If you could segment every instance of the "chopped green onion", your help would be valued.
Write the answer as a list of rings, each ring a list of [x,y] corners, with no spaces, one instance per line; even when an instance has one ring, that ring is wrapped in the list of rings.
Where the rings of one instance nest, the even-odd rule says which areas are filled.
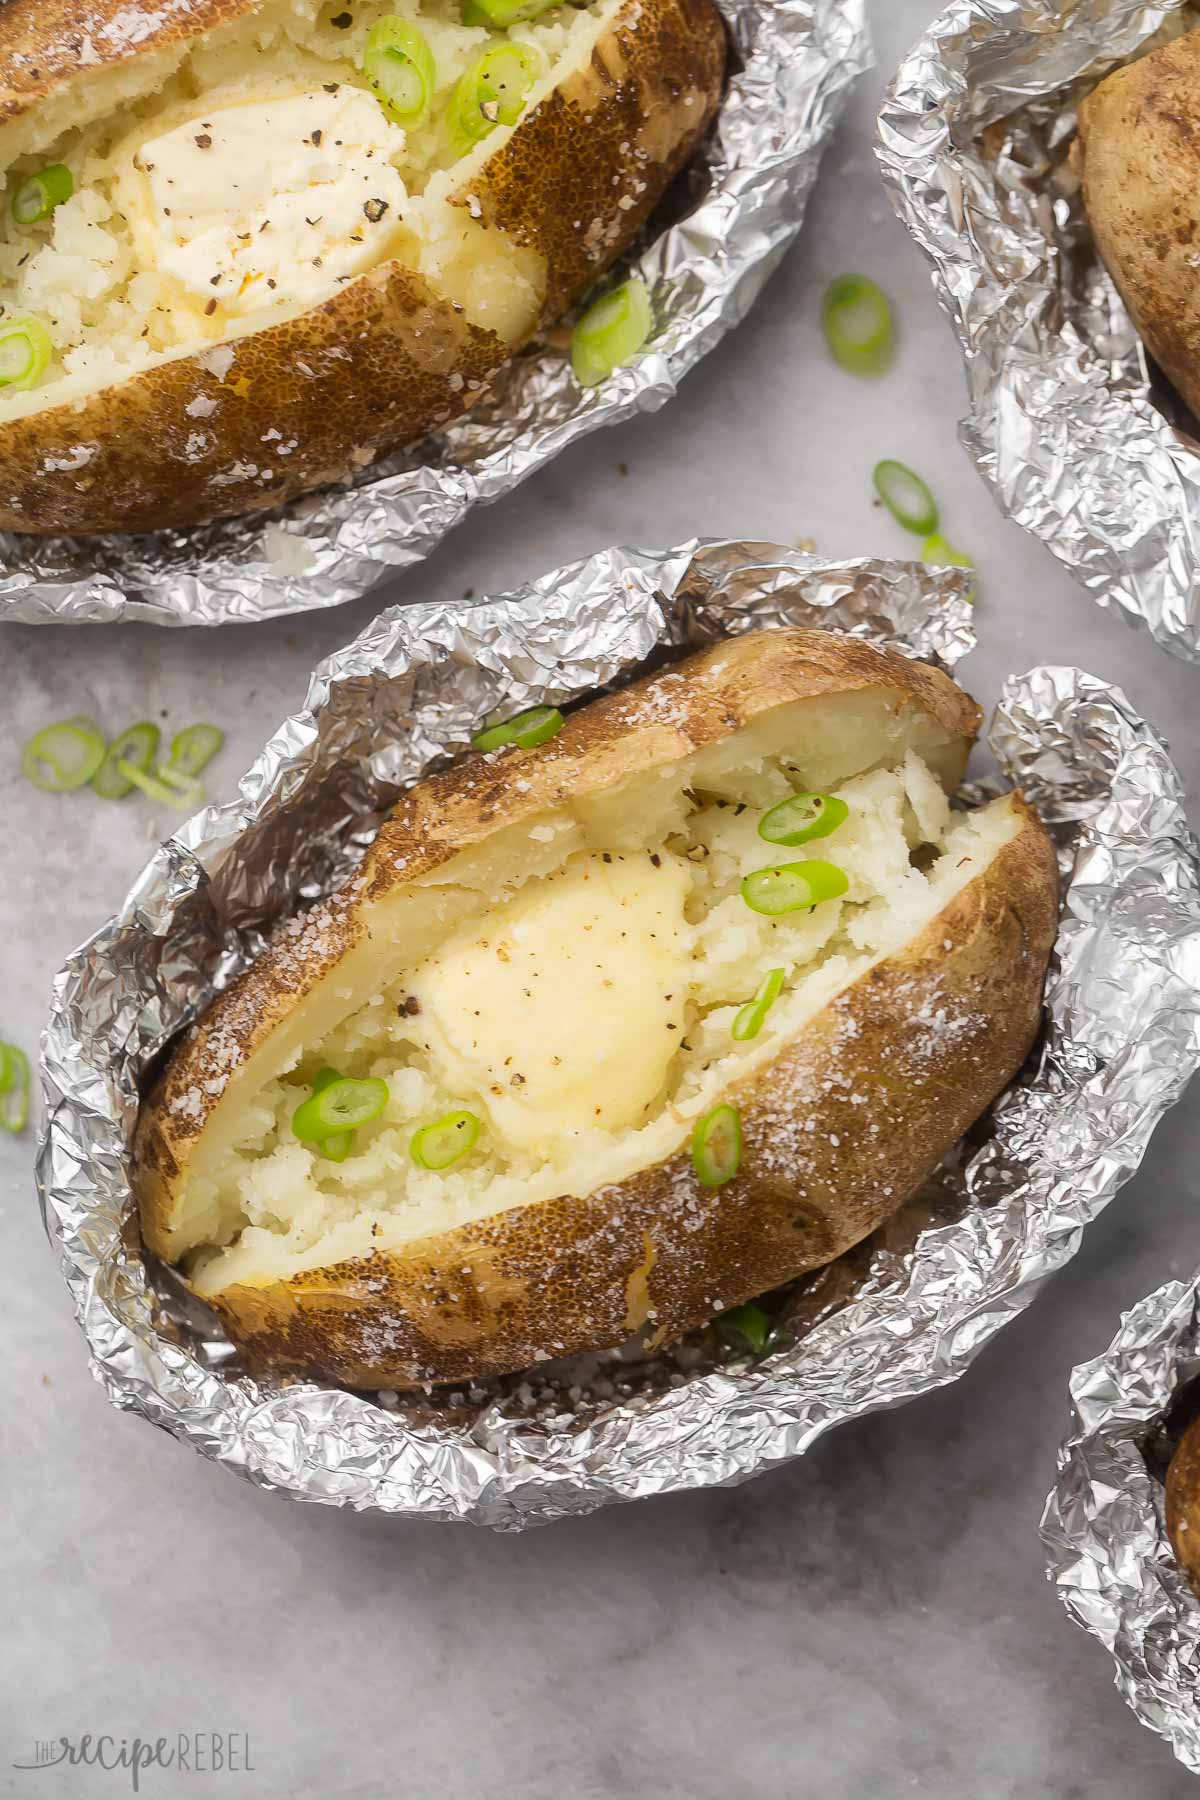
[[[80,715],[53,725],[36,734],[25,746],[22,756],[22,768],[26,778],[43,791],[61,793],[74,791],[89,783],[100,767],[105,758],[105,741],[95,721],[89,717]]]
[[[767,1351],[772,1335],[772,1322],[762,1308],[752,1303],[731,1309],[718,1316],[715,1322],[718,1333],[728,1348],[739,1353],[747,1353],[758,1358]]]
[[[329,1135],[318,1141],[317,1148],[319,1154],[327,1160],[339,1163],[345,1160],[349,1155],[353,1146],[355,1134],[351,1131],[346,1131]]]
[[[717,1106],[696,1124],[692,1142],[692,1162],[697,1177],[703,1186],[710,1188],[720,1187],[734,1178],[739,1169],[743,1147],[740,1114],[736,1108],[727,1103]]]
[[[827,837],[846,820],[849,810],[847,804],[837,796],[807,792],[795,794],[769,809],[758,823],[758,834],[768,842],[794,847],[815,839]]]
[[[311,1094],[292,1115],[292,1129],[297,1138],[318,1143],[354,1130],[380,1116],[388,1103],[389,1091],[386,1081],[376,1078],[359,1080],[339,1076]]]
[[[54,347],[49,331],[40,320],[32,316],[24,316],[6,321],[0,320],[0,388],[9,387],[19,391],[33,388],[46,371],[53,357]]]
[[[732,1028],[732,1036],[735,1041],[748,1041],[757,1037],[769,1011],[779,996],[784,982],[784,969],[776,968],[768,972],[752,1000],[741,1007],[735,1018]]]
[[[417,26],[405,19],[391,15],[378,20],[368,33],[363,60],[363,71],[386,112],[399,124],[411,128],[421,123],[427,114],[436,84],[436,68],[433,54],[427,39]]]
[[[224,733],[216,726],[206,723],[197,723],[183,729],[173,738],[169,760],[159,772],[166,777],[168,770],[173,775],[188,779],[197,777],[224,745]]]
[[[70,171],[65,165],[57,164],[45,168],[29,177],[16,189],[12,203],[12,216],[19,226],[28,226],[49,218],[57,207],[72,197],[74,190],[74,181]]]
[[[892,313],[887,297],[875,282],[861,275],[847,274],[835,279],[826,290],[822,304],[822,325],[828,345],[836,361],[849,372],[860,376],[875,377],[883,374],[891,363],[894,347]]]
[[[116,765],[118,773],[157,804],[167,805],[176,809],[191,811],[204,801],[204,788],[199,782],[176,775],[165,766],[160,764],[155,776],[149,775],[127,758],[122,758]]]
[[[451,1112],[418,1130],[411,1139],[410,1150],[413,1161],[423,1168],[439,1171],[451,1166],[471,1151],[478,1138],[482,1122],[474,1113],[464,1109]]]
[[[28,1120],[30,1092],[30,1075],[28,1061],[23,1052],[14,1045],[0,1042],[0,1128],[14,1134],[21,1133]]]
[[[950,566],[971,569],[975,566],[971,558],[965,554],[952,548],[945,537],[937,531],[927,536],[922,546],[922,560],[926,563],[937,566]]]
[[[838,897],[846,892],[849,884],[844,871],[827,861],[807,860],[763,868],[746,875],[741,884],[742,897],[752,910],[767,916],[782,915]]]
[[[877,464],[873,472],[873,482],[879,497],[902,527],[924,537],[936,532],[938,527],[938,508],[930,490],[924,481],[904,464],[894,460],[884,460]]]
[[[150,722],[142,721],[125,729],[109,744],[101,764],[92,779],[92,788],[104,799],[121,799],[133,791],[135,783],[121,772],[119,765],[125,762],[146,773],[157,754],[160,738],[159,727]]]
[[[339,1070],[325,1065],[318,1072],[311,1085],[312,1092],[316,1094],[343,1078]]]
[[[653,318],[649,294],[644,281],[632,278],[595,300],[575,326],[571,339],[571,357],[573,372],[584,387],[604,382],[617,368],[629,362],[645,344],[652,330]]]
[[[544,64],[539,54],[529,46],[513,42],[502,42],[487,51],[461,77],[451,98],[448,125],[455,149],[462,153],[481,142],[499,125],[510,126],[519,121],[529,92],[543,71]]]
[[[548,706],[535,706],[481,731],[473,737],[472,744],[478,750],[491,751],[512,745],[521,748],[534,748],[552,739],[563,727],[565,721],[560,709]]]
[[[463,13],[463,23],[470,26],[485,26],[490,29],[503,30],[515,24],[527,22],[538,17],[552,6],[558,4],[560,0],[470,0]]]

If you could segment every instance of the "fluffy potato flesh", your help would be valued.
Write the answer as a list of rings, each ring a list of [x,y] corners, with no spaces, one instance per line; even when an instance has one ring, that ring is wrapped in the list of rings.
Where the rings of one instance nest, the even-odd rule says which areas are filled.
[[[52,104],[0,134],[8,185],[0,225],[0,320],[32,316],[49,331],[54,359],[34,388],[0,384],[0,420],[22,418],[52,404],[80,399],[159,363],[203,351],[309,310],[370,269],[394,260],[421,274],[435,293],[511,345],[526,337],[540,313],[547,286],[544,257],[448,203],[452,188],[513,134],[500,122],[468,153],[446,126],[456,85],[483,53],[507,42],[524,47],[538,72],[526,111],[574,69],[584,67],[619,6],[619,0],[560,7],[502,33],[464,24],[455,0],[355,0],[352,7],[320,5],[317,0],[277,0],[170,53],[147,56],[96,89],[100,115],[80,125]],[[395,123],[372,90],[362,64],[369,31],[385,15],[417,23],[433,53],[436,77],[429,115],[414,130]],[[22,226],[13,217],[12,199],[27,178],[60,163],[70,170],[75,192],[44,220]]]

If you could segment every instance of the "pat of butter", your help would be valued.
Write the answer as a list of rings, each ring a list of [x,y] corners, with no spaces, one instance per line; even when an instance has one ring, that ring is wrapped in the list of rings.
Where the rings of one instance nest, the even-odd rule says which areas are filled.
[[[389,160],[405,147],[405,133],[390,123],[373,96],[351,85],[335,89],[213,106],[138,146],[120,181],[119,202],[130,222],[142,261],[175,282],[193,300],[235,316],[289,302],[310,301],[379,262],[396,233],[407,198],[404,182]]]
[[[467,1105],[480,1101],[496,1132],[513,1147],[550,1154],[569,1137],[594,1127],[614,1131],[644,1124],[683,1036],[693,930],[683,914],[691,877],[687,862],[664,853],[655,866],[644,852],[605,859],[589,852],[571,858],[560,873],[529,885],[481,924],[459,932],[410,981],[422,1009],[415,1023],[445,1088]]]

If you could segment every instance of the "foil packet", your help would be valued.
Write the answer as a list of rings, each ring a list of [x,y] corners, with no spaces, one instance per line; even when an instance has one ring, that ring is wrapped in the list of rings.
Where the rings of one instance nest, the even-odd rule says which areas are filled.
[[[1047,996],[1047,1031],[1023,1074],[925,1190],[864,1246],[790,1290],[782,1319],[793,1341],[754,1365],[725,1363],[705,1332],[654,1354],[637,1343],[478,1387],[406,1398],[247,1375],[203,1308],[140,1252],[127,1170],[140,1079],[158,1052],[262,946],[266,932],[353,869],[398,790],[465,747],[481,716],[540,701],[559,703],[623,681],[722,634],[789,624],[846,632],[952,668],[974,643],[963,574],[877,560],[833,564],[780,546],[709,540],[660,553],[614,548],[483,604],[393,608],[314,672],[305,710],[281,725],[229,805],[203,811],[156,852],[118,914],[72,957],[57,980],[42,1054],[47,1120],[38,1161],[40,1196],[101,1384],[116,1407],[139,1413],[250,1480],[298,1499],[513,1528],[648,1495],[739,1481],[802,1452],[838,1422],[950,1383],[1077,1247],[1082,1229],[1136,1167],[1153,1127],[1200,1059],[1200,864],[1168,751],[1117,690],[1072,668],[1039,668],[1007,684],[990,738],[1006,780],[1022,786],[1056,837],[1064,880],[1061,926]]]
[[[1072,1424],[1059,1452],[1057,1481],[1047,1500],[1041,1527],[1049,1577],[1072,1618],[1106,1645],[1115,1663],[1115,1685],[1139,1720],[1167,1741],[1182,1765],[1200,1774],[1200,1603],[1178,1565],[1165,1528],[1164,1477],[1178,1434],[1170,1415],[1181,1389],[1200,1373],[1200,1274],[1189,1280],[1168,1282],[1123,1316],[1118,1333],[1104,1354],[1078,1366],[1071,1376]]]
[[[798,231],[823,150],[855,79],[871,62],[863,0],[717,0],[732,41],[732,72],[718,117],[703,152],[670,192],[624,271],[639,274],[651,290],[655,327],[648,350],[597,388],[580,389],[564,351],[543,340],[520,355],[494,380],[491,399],[441,433],[372,466],[357,484],[306,497],[270,515],[145,536],[77,539],[0,535],[0,622],[53,623],[139,619],[165,625],[194,626],[253,621],[341,604],[428,555],[476,505],[497,500],[575,441],[600,428],[663,407],[688,371],[743,318]]]
[[[1094,247],[1070,157],[1077,103],[1112,69],[1197,20],[1185,0],[953,0],[906,57],[887,93],[877,124],[876,153],[896,210],[933,266],[933,286],[963,348],[969,405],[960,438],[1003,512],[1045,542],[1098,604],[1147,629],[1162,647],[1186,660],[1200,661],[1200,452],[1196,423],[1154,370]]]

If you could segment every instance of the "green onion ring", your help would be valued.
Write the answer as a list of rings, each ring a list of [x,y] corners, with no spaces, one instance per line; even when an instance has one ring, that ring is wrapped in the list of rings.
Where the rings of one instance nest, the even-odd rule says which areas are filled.
[[[830,350],[838,364],[852,374],[872,378],[882,375],[891,364],[894,350],[894,334],[891,307],[882,289],[869,278],[856,274],[845,274],[832,281],[823,296],[821,314],[823,331]]]
[[[922,559],[925,563],[937,566],[950,566],[973,570],[975,566],[971,558],[964,553],[954,549],[941,533],[935,532],[926,537],[922,546]]]
[[[847,804],[838,796],[809,792],[795,794],[773,806],[764,814],[758,825],[758,834],[768,842],[793,847],[831,835],[847,818],[849,811]]]
[[[498,126],[516,125],[525,107],[528,93],[543,72],[544,62],[538,52],[526,45],[507,41],[495,45],[484,53],[461,77],[452,96],[447,122],[454,149],[461,154],[483,141]]]
[[[354,1130],[380,1116],[389,1101],[388,1083],[378,1078],[357,1079],[338,1077],[315,1091],[296,1109],[291,1122],[294,1135],[303,1141],[318,1142]]]
[[[74,181],[70,171],[65,165],[56,164],[47,167],[25,179],[14,192],[12,203],[12,216],[18,225],[27,226],[43,221],[51,216],[58,206],[71,198],[74,192]]]
[[[849,884],[844,871],[828,861],[808,860],[766,867],[748,874],[741,883],[741,895],[751,910],[766,916],[779,916],[816,905],[844,894]]]
[[[421,123],[427,114],[436,85],[436,65],[428,40],[418,27],[406,19],[391,15],[379,20],[369,31],[363,57],[363,72],[386,113],[399,124],[411,128]]]
[[[105,741],[95,721],[88,716],[79,715],[48,727],[36,734],[25,746],[22,755],[22,770],[27,779],[41,790],[53,793],[72,792],[86,785],[100,768],[105,756]]]
[[[571,363],[577,380],[585,387],[597,385],[630,360],[644,347],[654,325],[649,291],[639,278],[632,278],[602,296],[590,306],[574,328],[571,339]]]
[[[768,1013],[782,991],[784,980],[784,969],[775,968],[768,971],[753,999],[741,1007],[734,1020],[731,1031],[734,1041],[746,1041],[754,1039],[759,1033]]]
[[[53,341],[48,330],[41,320],[29,315],[0,322],[0,387],[23,391],[34,387],[49,366],[54,354]]]
[[[510,746],[527,749],[537,747],[555,737],[565,724],[564,716],[558,708],[537,705],[481,731],[472,738],[473,748],[487,752]]]
[[[878,463],[873,470],[873,482],[877,493],[892,515],[903,528],[923,537],[936,533],[938,526],[938,509],[930,489],[918,475],[901,462],[888,459]]]
[[[0,1127],[14,1135],[22,1132],[28,1120],[30,1096],[30,1074],[28,1061],[24,1053],[14,1045],[0,1041]]]
[[[767,1351],[773,1334],[771,1320],[762,1308],[752,1303],[731,1309],[719,1315],[715,1321],[716,1330],[728,1349],[739,1353],[748,1353],[757,1358]]]
[[[529,22],[560,2],[558,0],[469,0],[463,12],[463,24],[471,26],[484,26],[490,29],[503,30],[515,24]]]
[[[196,723],[185,728],[173,738],[170,755],[164,768],[183,778],[195,778],[220,751],[225,741],[223,730],[209,723]]]
[[[148,721],[141,721],[125,729],[109,744],[99,768],[92,778],[92,787],[99,796],[106,799],[120,799],[132,792],[135,784],[120,771],[119,764],[126,762],[145,773],[150,767],[157,753],[161,735],[158,726]]]
[[[174,774],[165,766],[160,764],[155,776],[149,775],[128,759],[120,759],[117,764],[118,773],[157,804],[167,805],[178,810],[192,811],[204,801],[204,789],[200,783]]]
[[[414,1162],[426,1169],[438,1171],[448,1168],[466,1156],[476,1143],[483,1123],[476,1114],[464,1109],[451,1112],[421,1128],[414,1135],[410,1144],[410,1153]]]
[[[706,1188],[716,1188],[726,1184],[736,1176],[740,1165],[743,1146],[740,1115],[737,1109],[728,1103],[722,1103],[697,1122],[692,1139],[692,1164],[698,1179]]]
[[[320,1140],[317,1145],[318,1153],[327,1160],[339,1163],[347,1159],[353,1147],[355,1134],[351,1130],[332,1134]]]

